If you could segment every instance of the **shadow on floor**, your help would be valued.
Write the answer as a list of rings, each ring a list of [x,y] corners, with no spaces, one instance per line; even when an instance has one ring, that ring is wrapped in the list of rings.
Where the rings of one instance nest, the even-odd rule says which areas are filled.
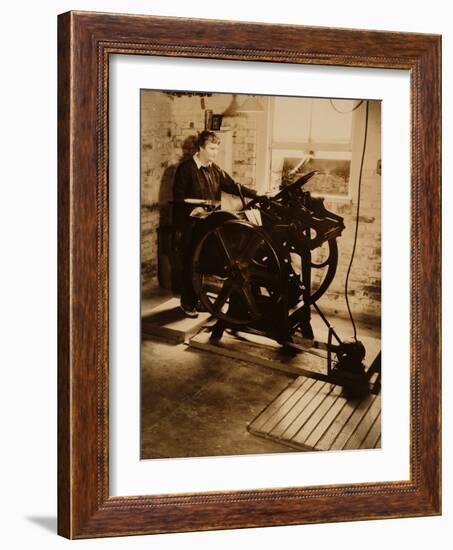
[[[53,533],[57,533],[57,516],[30,516],[25,519],[34,524],[37,525],[45,530]]]

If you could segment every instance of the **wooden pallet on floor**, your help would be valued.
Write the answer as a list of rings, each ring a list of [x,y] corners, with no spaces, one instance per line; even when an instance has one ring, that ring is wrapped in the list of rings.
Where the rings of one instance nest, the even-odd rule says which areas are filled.
[[[210,317],[210,313],[199,313],[198,318],[190,318],[184,315],[179,306],[179,298],[170,298],[148,311],[142,318],[141,328],[143,336],[157,336],[176,344],[184,342],[199,331],[206,323]]]
[[[380,448],[381,438],[381,395],[371,395],[363,399],[353,399],[344,397],[340,386],[305,377],[300,375],[260,413],[248,426],[249,433],[272,440],[298,450],[315,451]]]

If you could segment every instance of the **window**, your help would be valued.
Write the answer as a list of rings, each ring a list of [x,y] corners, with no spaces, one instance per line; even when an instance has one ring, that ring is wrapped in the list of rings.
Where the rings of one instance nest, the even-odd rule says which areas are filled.
[[[296,180],[304,174],[313,170],[319,171],[304,188],[314,193],[326,196],[338,196],[346,198],[350,196],[350,182],[352,147],[352,134],[355,100],[335,100],[315,98],[273,97],[272,102],[270,151],[271,163],[270,190],[274,191]]]

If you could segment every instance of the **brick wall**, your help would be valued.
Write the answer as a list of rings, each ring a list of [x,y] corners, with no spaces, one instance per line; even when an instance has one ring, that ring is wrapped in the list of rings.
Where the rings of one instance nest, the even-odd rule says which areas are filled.
[[[357,246],[349,280],[349,299],[353,315],[358,318],[376,322],[380,322],[381,302],[381,177],[377,172],[378,161],[381,157],[381,140],[380,113],[381,105],[378,101],[369,103],[368,133],[363,169]],[[352,251],[357,209],[357,186],[359,167],[362,152],[364,109],[358,116],[353,147],[354,170],[351,176],[352,200],[325,200],[326,207],[344,217],[346,229],[338,240],[339,262],[336,277],[326,294],[319,302],[319,306],[341,315],[347,315],[344,293],[345,278]]]
[[[179,163],[196,152],[196,140],[198,133],[204,129],[204,109],[210,109],[215,113],[223,113],[231,103],[233,98],[232,94],[215,94],[202,98],[196,95],[169,95],[162,92],[144,91],[142,95],[141,114],[142,118],[141,141],[141,217],[142,238],[141,255],[142,289],[146,290],[158,285],[168,288],[172,287],[171,272],[168,258],[165,253],[158,256],[158,248],[164,252],[170,245],[168,228],[171,224],[171,208],[169,204],[173,197],[173,185],[175,172]],[[232,178],[245,185],[255,188],[256,145],[256,114],[250,113],[223,118],[222,129],[230,128],[233,134],[233,163],[231,172]]]

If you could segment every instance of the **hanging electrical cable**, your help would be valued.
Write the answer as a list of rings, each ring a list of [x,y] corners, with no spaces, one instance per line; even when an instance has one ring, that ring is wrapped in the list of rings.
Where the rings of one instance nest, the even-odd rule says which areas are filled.
[[[337,108],[334,103],[333,100],[334,99],[329,99],[330,103],[332,107],[337,113],[342,114],[347,114],[351,113],[356,110],[363,104],[364,100],[360,100],[352,109],[347,111],[343,111]]]
[[[360,208],[362,176],[364,160],[366,149],[368,125],[368,118],[369,102],[365,101],[366,106],[364,132],[363,145],[360,167],[358,182],[357,204],[356,215],[356,220],[354,238],[353,247],[345,281],[345,299],[350,319],[353,327],[354,335],[354,340],[357,341],[357,331],[350,306],[348,294],[348,288],[349,278],[356,250],[358,233]]]

